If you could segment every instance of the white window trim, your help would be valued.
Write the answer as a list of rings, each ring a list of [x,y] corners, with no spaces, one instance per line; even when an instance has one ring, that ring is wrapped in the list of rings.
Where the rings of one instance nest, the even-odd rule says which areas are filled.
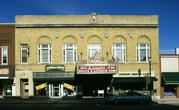
[[[145,44],[143,43],[138,43],[137,46],[136,50],[136,54],[137,58],[136,56],[136,61],[139,63],[148,63],[148,59],[150,56],[150,45],[146,43],[145,46],[146,47],[140,47],[141,44]],[[141,61],[140,58],[140,51],[141,49],[145,49],[146,51],[146,61]],[[139,54],[137,54],[137,53],[138,53]]]
[[[21,64],[28,64],[28,54],[27,56],[27,62],[22,62],[22,50],[27,50],[27,55],[28,53],[28,47],[27,48],[27,49],[22,48],[22,45],[27,45],[27,46],[29,45],[27,44],[20,44],[21,56]]]
[[[38,57],[38,62],[41,64],[51,63],[52,61],[52,49],[51,44],[39,44],[38,47],[38,55],[39,59]],[[48,61],[46,62],[42,62],[42,49],[48,49]],[[42,45],[48,45],[48,48],[42,48]],[[39,53],[40,51],[40,55],[39,57]],[[51,52],[51,56],[50,54]]]
[[[63,43],[62,56],[63,63],[68,63],[66,64],[70,63],[68,64],[72,63],[76,63],[77,61],[77,45],[74,43],[65,43],[64,45]],[[70,49],[68,48],[67,48],[67,44],[72,44],[73,45],[71,49],[73,50],[73,61],[71,62],[67,62],[67,55],[66,57],[67,53],[67,49]],[[64,57],[64,53],[65,51],[65,55]],[[76,55],[75,53],[76,51]]]
[[[98,53],[102,54],[100,53],[102,53],[101,48],[101,44],[99,43],[89,43],[87,47],[87,59],[91,58],[91,51],[89,50],[96,49],[97,49]],[[97,44],[97,47],[92,47],[93,44]]]
[[[1,49],[1,64],[4,65],[8,65],[8,46],[2,46]],[[7,63],[3,63],[3,52],[4,54],[3,50],[4,48],[7,49],[6,53],[7,51],[6,56],[7,54],[6,58],[7,56]]]
[[[113,43],[112,48],[112,55],[116,61],[116,53],[117,52],[113,50],[120,49],[122,50],[122,61],[117,61],[119,63],[125,63],[126,61],[126,44],[118,43]],[[121,44],[123,46],[121,47],[116,47],[116,44]],[[114,46],[114,44],[115,44],[115,45]]]

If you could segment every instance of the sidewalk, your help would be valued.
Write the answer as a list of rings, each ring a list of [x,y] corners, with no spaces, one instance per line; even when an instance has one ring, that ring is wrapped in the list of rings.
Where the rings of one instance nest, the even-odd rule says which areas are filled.
[[[179,98],[163,98],[161,99],[154,99],[153,101],[158,103],[159,104],[179,104]]]

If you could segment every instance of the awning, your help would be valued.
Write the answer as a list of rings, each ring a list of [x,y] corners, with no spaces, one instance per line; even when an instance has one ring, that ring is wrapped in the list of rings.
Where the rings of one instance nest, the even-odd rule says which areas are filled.
[[[150,77],[116,77],[115,79],[114,77],[115,83],[127,83],[140,82],[146,82],[147,78],[148,79],[150,80]],[[152,81],[157,81],[157,78],[153,77],[151,77],[151,82]]]
[[[172,85],[179,84],[179,72],[162,72],[162,76],[165,84],[168,85]]]
[[[56,81],[54,82],[58,81],[56,82],[66,81],[70,81],[74,80],[74,73],[40,73],[36,72],[38,73],[33,73],[33,80],[36,81],[46,82],[47,81]]]

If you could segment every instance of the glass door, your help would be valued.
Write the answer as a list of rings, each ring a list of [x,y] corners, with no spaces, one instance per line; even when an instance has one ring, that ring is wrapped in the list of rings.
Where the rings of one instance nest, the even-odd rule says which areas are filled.
[[[52,84],[49,84],[49,97],[52,98],[61,98],[63,96],[60,84],[56,85]]]

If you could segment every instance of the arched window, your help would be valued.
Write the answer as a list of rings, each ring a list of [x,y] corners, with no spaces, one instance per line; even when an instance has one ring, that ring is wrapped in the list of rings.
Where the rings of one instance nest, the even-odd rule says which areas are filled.
[[[148,60],[150,56],[150,39],[148,37],[144,36],[140,36],[138,39],[138,42],[136,47],[137,53],[136,57],[137,55],[137,62],[148,62]]]
[[[52,40],[47,36],[42,36],[37,40],[38,46],[38,54],[39,58],[37,59],[39,59],[39,63],[51,63],[52,52],[51,51],[51,42]]]
[[[88,54],[88,59],[100,59],[102,56],[102,42],[100,38],[101,37],[96,36],[92,36],[88,38],[88,44],[87,48],[88,52],[87,50]]]
[[[68,36],[64,38],[63,41],[63,62],[66,63],[76,63],[77,59],[77,48],[76,41],[75,37],[71,36]]]
[[[126,39],[122,36],[116,36],[115,38],[114,36],[112,47],[112,59],[119,63],[121,62],[125,62],[126,60],[126,43],[127,43]]]

